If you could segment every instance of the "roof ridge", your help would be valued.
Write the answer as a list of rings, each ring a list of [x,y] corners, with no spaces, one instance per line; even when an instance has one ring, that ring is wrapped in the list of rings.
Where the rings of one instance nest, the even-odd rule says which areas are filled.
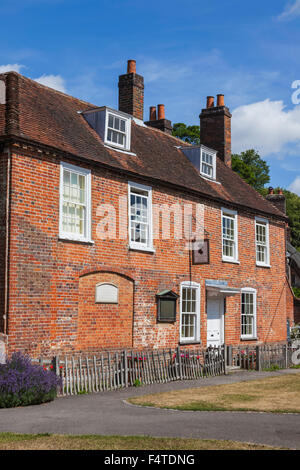
[[[69,99],[73,101],[77,101],[86,105],[91,106],[95,108],[100,106],[98,106],[85,100],[82,100],[71,95],[67,93],[57,90],[46,85],[42,84],[31,78],[25,76],[15,71],[10,71],[0,74],[0,78],[2,76],[7,76],[14,75],[19,78],[23,79],[32,83],[38,87],[40,87],[48,90],[53,93],[64,96],[64,97]]]

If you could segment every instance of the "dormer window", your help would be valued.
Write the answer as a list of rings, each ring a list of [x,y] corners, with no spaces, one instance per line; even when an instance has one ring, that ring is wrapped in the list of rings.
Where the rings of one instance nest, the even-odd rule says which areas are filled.
[[[212,179],[216,179],[216,153],[207,149],[203,147],[201,149],[201,161],[200,172],[202,175]]]
[[[102,107],[82,112],[83,116],[90,125],[98,134],[106,145],[127,151],[130,151],[131,141],[131,116],[125,113],[106,107]]]
[[[199,146],[179,147],[182,151],[191,162],[194,166],[199,172],[201,176],[212,180],[216,180],[216,151],[207,147],[201,145]]]

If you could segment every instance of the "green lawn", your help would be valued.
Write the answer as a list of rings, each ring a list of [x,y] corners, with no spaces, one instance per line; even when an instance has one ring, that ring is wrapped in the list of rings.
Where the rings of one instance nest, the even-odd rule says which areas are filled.
[[[286,375],[217,386],[207,386],[182,390],[173,391],[165,393],[146,395],[139,397],[135,397],[129,400],[130,403],[140,405],[183,410],[208,411],[259,411],[283,413],[300,413],[300,373]]]
[[[145,436],[131,436],[127,437],[119,436],[98,436],[93,435],[83,436],[78,436],[46,434],[26,434],[0,433],[0,450],[273,450],[278,448],[248,443],[243,443],[230,441],[199,439],[163,438],[156,438]]]

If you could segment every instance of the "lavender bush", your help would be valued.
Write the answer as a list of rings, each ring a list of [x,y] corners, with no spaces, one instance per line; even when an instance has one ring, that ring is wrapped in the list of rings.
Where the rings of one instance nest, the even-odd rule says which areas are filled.
[[[18,352],[13,354],[11,358],[7,360],[6,364],[0,364],[0,408],[23,406],[43,403],[53,400],[56,395],[58,385],[60,385],[60,380],[52,371],[44,370],[41,366],[32,364],[29,357],[23,355]]]

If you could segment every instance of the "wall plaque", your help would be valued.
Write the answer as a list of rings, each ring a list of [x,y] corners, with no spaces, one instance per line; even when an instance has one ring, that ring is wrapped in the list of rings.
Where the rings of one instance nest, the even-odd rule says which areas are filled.
[[[195,241],[192,244],[192,262],[194,265],[201,264],[209,264],[210,260],[209,259],[209,242],[208,238],[203,240]]]

